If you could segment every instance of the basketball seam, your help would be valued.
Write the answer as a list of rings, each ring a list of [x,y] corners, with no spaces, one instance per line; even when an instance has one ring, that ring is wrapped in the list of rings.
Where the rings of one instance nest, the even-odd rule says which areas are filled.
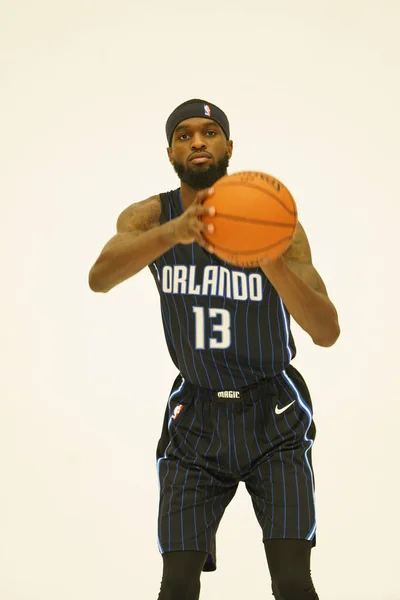
[[[222,214],[217,212],[213,217],[213,221],[216,218],[220,218],[243,222],[244,223],[248,223],[264,225],[282,227],[293,228],[293,223],[287,223],[272,221],[258,219],[245,217],[241,217],[233,215]]]
[[[274,194],[262,187],[258,185],[254,184],[250,182],[238,182],[228,181],[226,182],[220,182],[218,186],[219,188],[233,186],[245,186],[254,188],[265,193],[270,196],[274,199],[290,214],[294,216],[297,216],[297,211],[289,209],[280,198],[279,198]],[[287,190],[290,198],[294,205],[294,201],[289,191]],[[216,186],[217,189],[217,183]]]

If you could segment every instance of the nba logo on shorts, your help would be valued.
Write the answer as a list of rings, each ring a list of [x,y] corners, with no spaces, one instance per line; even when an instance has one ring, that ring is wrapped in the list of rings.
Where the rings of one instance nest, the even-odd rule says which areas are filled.
[[[209,105],[205,104],[204,107],[205,115],[208,117],[212,116],[211,115],[211,109]]]
[[[179,405],[175,407],[174,412],[172,416],[172,419],[175,420],[176,418],[182,410],[183,409],[183,405]]]

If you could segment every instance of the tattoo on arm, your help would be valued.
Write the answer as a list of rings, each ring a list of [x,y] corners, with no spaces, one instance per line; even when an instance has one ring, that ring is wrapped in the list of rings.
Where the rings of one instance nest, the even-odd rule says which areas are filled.
[[[317,292],[322,294],[327,295],[327,290],[325,285],[321,277],[318,272],[312,264],[313,263],[305,263],[292,261],[288,261],[288,267],[303,281],[311,288]]]
[[[160,207],[158,202],[157,201],[153,201],[149,206],[149,210],[147,214],[147,218],[144,219],[144,226],[148,229],[152,227],[157,223],[158,223],[160,216]]]
[[[284,255],[284,259],[290,269],[310,287],[317,292],[327,295],[327,289],[320,275],[313,265],[310,245],[306,234],[302,225],[298,223],[295,235],[289,248]]]
[[[308,263],[312,261],[310,245],[304,229],[300,223],[298,223],[294,237],[288,249],[284,255],[285,259],[289,261],[296,261]]]
[[[139,234],[150,229],[158,224],[160,216],[160,205],[158,197],[154,197],[147,200],[133,204],[123,211],[118,218],[117,223],[117,230],[120,234],[126,232]]]

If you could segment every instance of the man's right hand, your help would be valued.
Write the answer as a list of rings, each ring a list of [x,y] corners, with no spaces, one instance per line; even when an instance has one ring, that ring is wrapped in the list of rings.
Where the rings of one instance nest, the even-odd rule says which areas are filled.
[[[215,216],[215,207],[205,207],[202,205],[203,201],[214,193],[213,187],[199,192],[198,192],[194,201],[184,212],[181,216],[177,217],[170,222],[173,237],[176,244],[182,244],[187,245],[196,242],[210,252],[213,252],[213,247],[207,243],[202,235],[203,231],[211,235],[214,229],[214,225],[205,223],[200,219],[204,215]]]
[[[202,204],[206,198],[212,195],[213,188],[199,191],[194,201],[183,214],[161,225],[159,223],[161,211],[160,196],[152,197],[127,209],[126,215],[120,216],[117,234],[107,242],[89,273],[89,285],[93,291],[106,293],[114,287],[133,276],[177,244],[190,244],[196,241],[210,253],[214,252],[212,245],[208,244],[201,233],[211,234],[214,228],[212,224],[206,224],[200,219],[204,215],[214,216],[216,210],[212,207],[204,207]]]

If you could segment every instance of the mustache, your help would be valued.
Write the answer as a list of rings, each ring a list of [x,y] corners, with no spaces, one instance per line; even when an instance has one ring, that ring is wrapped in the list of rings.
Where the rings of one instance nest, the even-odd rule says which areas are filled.
[[[190,155],[188,159],[190,161],[196,158],[213,158],[213,157],[210,153],[206,152],[202,151],[204,152],[195,152]]]
[[[197,170],[176,161],[173,163],[173,167],[180,180],[188,185],[193,189],[198,190],[204,189],[212,186],[215,182],[226,174],[230,159],[228,153],[215,163],[215,159],[207,169]]]

